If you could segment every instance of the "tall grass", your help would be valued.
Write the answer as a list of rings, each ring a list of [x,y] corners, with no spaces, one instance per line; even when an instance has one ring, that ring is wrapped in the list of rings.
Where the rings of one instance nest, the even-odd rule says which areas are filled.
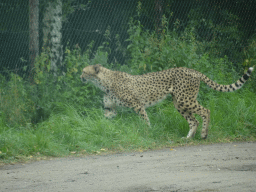
[[[129,111],[120,112],[118,116],[111,120],[105,118],[101,109],[86,110],[84,114],[79,113],[73,106],[66,105],[56,108],[49,118],[49,119],[39,124],[33,129],[23,129],[19,130],[1,126],[0,131],[0,157],[7,159],[19,158],[20,155],[29,157],[32,156],[59,156],[68,155],[72,153],[80,154],[87,153],[99,153],[105,151],[142,150],[179,145],[190,144],[201,142],[200,135],[201,127],[200,125],[194,140],[185,140],[181,138],[186,136],[189,130],[188,124],[176,110],[171,101],[167,100],[166,101],[148,109],[148,111],[152,126],[148,127],[136,114]],[[211,120],[208,139],[202,143],[255,140],[256,136],[256,105],[255,100],[250,99],[254,94],[244,89],[240,94],[229,94],[221,93],[216,97],[212,97],[209,102],[203,105],[211,110]],[[196,117],[202,122],[198,116]]]

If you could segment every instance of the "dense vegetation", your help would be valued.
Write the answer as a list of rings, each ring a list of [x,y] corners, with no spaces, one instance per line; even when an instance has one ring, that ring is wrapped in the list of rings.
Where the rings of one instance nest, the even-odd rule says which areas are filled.
[[[256,79],[255,71],[249,80],[243,88],[233,93],[222,93],[214,91],[202,83],[198,99],[202,105],[211,110],[211,120],[208,139],[204,141],[200,139],[200,126],[194,140],[181,139],[187,135],[189,128],[187,123],[173,106],[171,97],[153,107],[147,109],[152,126],[148,128],[138,116],[129,109],[120,109],[118,116],[111,120],[105,119],[103,113],[102,99],[103,93],[97,88],[89,84],[83,84],[79,78],[82,68],[88,65],[99,63],[106,67],[127,72],[133,74],[142,74],[148,72],[157,71],[180,66],[192,68],[202,72],[215,81],[222,84],[229,84],[235,82],[254,61],[251,56],[255,51],[256,41],[252,39],[246,51],[247,59],[237,67],[225,56],[216,54],[216,47],[223,48],[218,40],[207,41],[198,37],[198,33],[193,22],[185,28],[183,32],[177,31],[180,24],[176,23],[174,29],[170,31],[167,18],[163,17],[162,22],[163,27],[160,33],[145,30],[139,21],[131,19],[129,23],[127,47],[122,47],[117,35],[115,40],[120,51],[128,55],[126,65],[108,62],[108,56],[112,51],[109,45],[109,31],[105,32],[106,41],[93,53],[93,42],[87,46],[86,52],[82,53],[79,46],[71,47],[66,47],[64,64],[66,72],[61,76],[56,77],[51,74],[50,65],[49,51],[46,47],[37,59],[34,71],[34,83],[14,73],[10,73],[7,80],[4,76],[0,76],[0,159],[6,161],[19,159],[23,157],[58,156],[74,154],[97,153],[107,151],[140,150],[179,145],[202,143],[222,142],[255,140],[256,136]],[[232,29],[230,33],[225,35],[233,35]],[[198,116],[198,120],[202,122]]]

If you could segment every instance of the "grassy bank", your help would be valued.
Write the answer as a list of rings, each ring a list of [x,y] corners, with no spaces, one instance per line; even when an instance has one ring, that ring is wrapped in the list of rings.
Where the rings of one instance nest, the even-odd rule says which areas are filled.
[[[21,156],[26,157],[55,156],[63,156],[75,154],[82,154],[101,153],[107,151],[118,151],[143,150],[183,145],[191,145],[201,143],[209,143],[239,141],[256,141],[256,100],[250,99],[256,96],[247,90],[243,90],[238,93],[220,93],[216,95],[209,94],[210,100],[203,105],[211,110],[211,121],[207,140],[200,140],[200,126],[194,139],[190,140],[182,139],[182,137],[186,137],[189,129],[188,124],[176,110],[169,99],[147,110],[153,127],[148,127],[136,114],[129,110],[120,111],[117,117],[111,120],[105,119],[103,113],[102,109],[87,110],[82,114],[77,112],[75,108],[69,105],[65,105],[55,108],[49,119],[32,128],[20,129],[11,128],[1,125],[0,130],[0,161],[17,161],[21,160]],[[199,116],[198,119],[202,122]]]

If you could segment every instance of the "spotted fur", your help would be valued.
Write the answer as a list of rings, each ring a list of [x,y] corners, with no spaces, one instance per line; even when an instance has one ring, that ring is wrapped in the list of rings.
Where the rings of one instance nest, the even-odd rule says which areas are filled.
[[[131,75],[127,73],[118,71],[113,71],[103,67],[99,64],[95,65],[91,65],[84,68],[81,76],[80,76],[83,82],[89,81],[106,93],[104,97],[105,116],[110,118],[116,115],[115,106],[123,106],[132,108],[145,119],[148,124],[150,125],[149,119],[145,110],[146,108],[155,104],[165,99],[168,94],[172,95],[174,106],[187,121],[189,124],[190,130],[186,138],[190,138],[194,136],[199,123],[195,118],[193,114],[199,114],[203,119],[203,126],[201,134],[201,138],[207,138],[209,121],[210,121],[210,110],[200,105],[196,99],[199,91],[200,81],[204,82],[213,89],[224,92],[230,92],[241,88],[243,84],[247,81],[253,69],[253,66],[235,83],[228,85],[221,85],[213,81],[203,74],[195,70],[187,68],[174,68],[162,71],[144,74],[145,75]]]

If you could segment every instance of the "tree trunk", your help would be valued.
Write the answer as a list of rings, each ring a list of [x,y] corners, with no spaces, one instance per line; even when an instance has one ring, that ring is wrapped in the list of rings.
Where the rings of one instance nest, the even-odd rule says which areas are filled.
[[[39,0],[29,0],[29,40],[29,56],[30,74],[30,79],[32,83],[33,81],[33,70],[36,56],[38,56],[39,52]]]
[[[163,8],[164,0],[155,0],[155,19],[156,31],[158,35],[161,32],[162,28],[162,23],[161,21],[163,13]]]
[[[58,74],[62,69],[63,51],[63,47],[61,43],[62,35],[61,31],[62,27],[62,1],[60,0],[56,0],[54,1],[49,1],[48,5],[44,14],[44,18],[43,21],[44,25],[43,30],[43,46],[46,47],[50,47],[50,48],[51,70],[56,77]]]

